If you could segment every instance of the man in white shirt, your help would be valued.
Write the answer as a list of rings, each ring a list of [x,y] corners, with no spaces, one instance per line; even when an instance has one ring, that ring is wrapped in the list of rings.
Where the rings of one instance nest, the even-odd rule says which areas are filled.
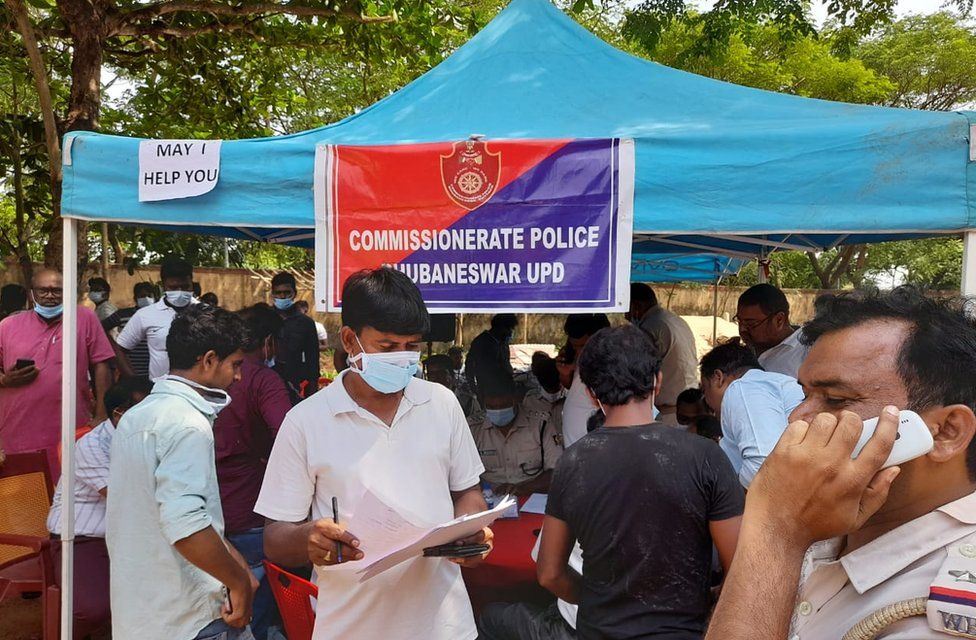
[[[358,640],[471,640],[477,636],[471,607],[458,565],[474,566],[484,558],[453,559],[416,557],[362,583],[356,571],[372,558],[361,550],[355,532],[333,523],[332,499],[337,499],[339,523],[351,521],[367,490],[416,526],[433,526],[487,508],[478,481],[484,469],[459,404],[448,388],[416,378],[422,338],[429,328],[429,317],[417,286],[405,275],[387,267],[352,275],[344,285],[340,339],[351,365],[327,388],[296,406],[286,417],[276,439],[255,511],[269,519],[265,531],[265,550],[270,561],[289,566],[315,564],[319,591],[314,639],[351,638]],[[487,528],[466,542],[491,541],[491,532]]]
[[[170,368],[166,345],[167,336],[173,319],[197,302],[193,297],[193,279],[192,266],[187,261],[170,255],[161,262],[160,275],[164,292],[163,299],[148,306],[139,309],[126,324],[116,340],[119,366],[124,375],[132,375],[132,368],[126,353],[135,348],[145,341],[148,347],[150,356],[149,377],[154,380],[167,374]]]
[[[759,362],[766,371],[787,375],[795,378],[809,348],[800,341],[801,330],[793,327],[790,323],[789,313],[790,309],[788,300],[781,290],[769,284],[758,284],[746,290],[739,298],[735,320],[738,324],[740,337],[744,343],[754,349],[758,356]]]
[[[976,613],[976,403],[976,327],[968,300],[931,297],[909,286],[888,292],[854,293],[827,296],[818,301],[816,317],[804,327],[804,338],[813,344],[799,376],[806,395],[785,435],[752,486],[734,563],[713,618],[708,639],[729,640],[784,638],[799,640],[871,636],[888,640],[935,640],[974,636]],[[925,455],[878,472],[896,440],[898,408],[918,412],[932,435],[935,447]],[[876,433],[854,461],[850,454],[862,431],[861,420],[880,417]]]
[[[105,524],[111,442],[118,422],[126,411],[146,397],[152,389],[152,383],[148,379],[130,378],[115,384],[106,391],[104,404],[108,418],[75,442],[75,459],[74,582],[73,601],[74,637],[83,638],[93,633],[106,624],[110,617],[109,586],[109,559],[105,539]],[[62,496],[64,480],[63,475],[57,485],[47,522],[47,529],[57,542],[61,535]],[[61,544],[54,542],[55,577],[58,585],[62,584],[60,570]]]
[[[795,379],[781,374],[764,371],[750,348],[734,340],[716,347],[701,359],[701,386],[706,402],[720,417],[722,432],[721,447],[728,456],[743,487],[747,488],[766,458],[773,449],[789,423],[789,415],[804,399],[803,391]]]
[[[632,283],[630,309],[627,316],[652,339],[661,362],[662,384],[656,398],[656,407],[660,413],[658,420],[671,426],[679,427],[676,412],[677,396],[686,389],[696,386],[698,357],[694,335],[689,325],[679,316],[660,305],[653,290],[645,283]]]
[[[226,389],[239,379],[247,330],[239,315],[208,305],[198,305],[173,320],[167,342],[171,372],[155,382],[152,393],[123,417],[112,440],[106,519],[106,537],[110,558],[113,638],[149,640],[255,640],[248,627],[257,582],[244,559],[224,537],[224,524],[216,472],[213,424],[217,413],[231,402]]]
[[[577,314],[569,315],[564,324],[564,330],[567,335],[567,344],[556,359],[557,367],[560,372],[560,376],[570,380],[562,410],[562,423],[563,445],[566,449],[587,434],[587,424],[596,409],[576,371],[576,361],[587,342],[598,331],[611,325],[606,315],[602,314]]]

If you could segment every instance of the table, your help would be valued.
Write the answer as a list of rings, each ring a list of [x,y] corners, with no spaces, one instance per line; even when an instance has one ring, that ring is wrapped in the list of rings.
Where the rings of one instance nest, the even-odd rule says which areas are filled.
[[[555,597],[539,585],[536,579],[536,564],[530,556],[543,522],[543,515],[520,512],[518,519],[498,519],[491,527],[494,533],[494,549],[487,559],[475,569],[461,569],[476,617],[484,606],[492,602],[529,602],[542,605],[550,604]],[[519,499],[521,505],[525,499]]]

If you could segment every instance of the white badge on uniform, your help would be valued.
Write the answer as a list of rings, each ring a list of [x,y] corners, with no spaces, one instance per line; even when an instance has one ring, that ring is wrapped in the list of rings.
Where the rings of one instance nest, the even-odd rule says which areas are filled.
[[[935,631],[959,637],[976,639],[976,533],[955,543],[947,549],[948,555],[930,589],[927,606],[927,617],[930,627]]]

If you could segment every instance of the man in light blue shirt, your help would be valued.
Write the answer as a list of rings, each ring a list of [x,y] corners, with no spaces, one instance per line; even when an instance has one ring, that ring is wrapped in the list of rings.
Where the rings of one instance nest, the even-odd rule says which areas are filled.
[[[123,416],[112,442],[106,536],[110,558],[113,638],[153,640],[254,640],[247,626],[251,616],[254,582],[245,562],[224,539],[222,513],[215,467],[213,424],[217,412],[230,402],[225,390],[240,376],[246,327],[237,315],[218,308],[199,305],[174,318],[166,341],[171,373],[157,380],[150,396]]]
[[[743,487],[747,488],[766,458],[770,454],[789,423],[789,415],[804,399],[802,388],[794,378],[781,374],[765,371],[750,348],[736,341],[719,345],[702,358],[700,368],[702,390],[707,403],[720,417],[722,432],[721,447],[729,457]]]

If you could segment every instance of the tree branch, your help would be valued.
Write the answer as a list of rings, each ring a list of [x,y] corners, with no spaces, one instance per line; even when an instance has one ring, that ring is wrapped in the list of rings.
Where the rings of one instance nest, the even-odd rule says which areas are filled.
[[[353,10],[311,6],[289,2],[282,3],[272,2],[262,2],[234,5],[208,0],[165,0],[116,16],[113,35],[140,35],[144,34],[157,35],[161,33],[159,25],[147,25],[141,24],[169,14],[180,13],[193,13],[220,16],[240,17],[262,15],[285,15],[305,17],[335,17],[342,16],[360,23],[390,23],[396,21],[396,16],[369,16]],[[195,35],[192,30],[175,27],[166,27],[175,31],[171,34],[182,37],[184,32],[190,35]]]

